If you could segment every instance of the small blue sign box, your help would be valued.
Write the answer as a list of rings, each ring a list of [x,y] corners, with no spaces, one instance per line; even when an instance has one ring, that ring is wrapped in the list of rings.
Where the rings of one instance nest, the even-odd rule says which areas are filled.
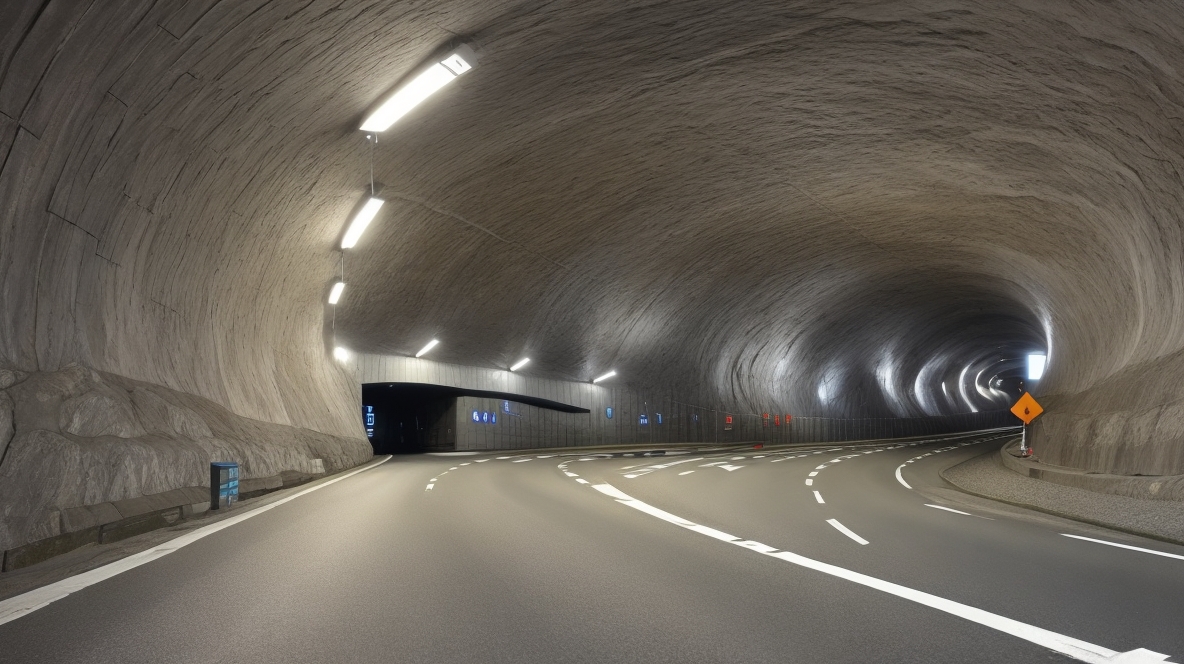
[[[496,412],[481,411],[475,410],[472,413],[472,421],[475,423],[496,424],[497,420],[497,416]]]
[[[364,421],[367,437],[372,438],[374,434],[375,418],[374,407],[368,405],[364,407]]]
[[[608,419],[612,419],[613,415],[613,408],[611,407],[606,407],[606,416]]]
[[[662,414],[657,412],[656,416],[657,420],[657,424],[661,425],[663,423]]]
[[[234,462],[211,462],[210,466],[211,484],[211,510],[228,509],[239,499],[239,478],[240,472],[239,465]]]
[[[639,417],[639,425],[644,426],[648,426],[649,422],[648,415],[646,414],[640,414]]]

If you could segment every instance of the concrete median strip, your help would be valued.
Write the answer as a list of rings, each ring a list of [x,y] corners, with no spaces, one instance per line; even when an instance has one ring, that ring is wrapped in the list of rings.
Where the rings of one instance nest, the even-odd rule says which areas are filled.
[[[389,455],[362,466],[299,491],[283,498],[197,529],[164,543],[103,566],[22,594],[0,602],[0,625],[18,619],[71,594],[167,555],[217,532],[287,503],[295,499],[376,467],[390,459]]]
[[[1126,652],[1120,652],[1031,625],[964,604],[809,558],[757,542],[740,538],[718,530],[689,521],[636,499],[607,484],[596,484],[592,488],[626,506],[694,532],[799,566],[849,581],[929,607],[1002,632],[1081,661],[1097,664],[1147,664],[1167,662],[1169,656],[1141,648]]]

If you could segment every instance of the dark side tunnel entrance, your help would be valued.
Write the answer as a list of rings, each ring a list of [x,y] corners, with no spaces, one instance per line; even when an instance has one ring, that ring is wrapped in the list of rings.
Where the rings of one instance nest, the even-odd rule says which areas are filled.
[[[485,419],[481,424],[496,424],[498,418],[521,417],[524,405],[531,412],[545,411],[564,419],[588,418],[588,409],[546,399],[510,393],[416,383],[380,383],[362,385],[363,423],[376,455],[391,454],[408,454],[457,450],[459,428],[468,423],[469,418]]]

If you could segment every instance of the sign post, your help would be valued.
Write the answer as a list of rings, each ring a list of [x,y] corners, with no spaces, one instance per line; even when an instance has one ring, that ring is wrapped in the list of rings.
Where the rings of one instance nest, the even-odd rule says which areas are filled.
[[[1011,409],[1011,412],[1023,421],[1023,428],[1020,451],[1022,457],[1027,457],[1031,455],[1031,450],[1028,446],[1026,440],[1027,425],[1042,413],[1043,409],[1037,401],[1026,391]]]

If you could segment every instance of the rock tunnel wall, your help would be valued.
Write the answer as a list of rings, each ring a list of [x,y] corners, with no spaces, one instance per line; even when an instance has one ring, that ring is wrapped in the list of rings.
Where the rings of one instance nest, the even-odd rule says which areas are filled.
[[[354,441],[350,459],[364,453],[357,382],[330,357],[334,340],[360,352],[409,354],[434,336],[443,362],[496,370],[529,353],[540,376],[584,382],[610,366],[630,385],[688,391],[686,401],[751,412],[776,402],[797,413],[831,417],[906,417],[992,410],[1008,400],[982,380],[1016,377],[1023,352],[1048,350],[1051,370],[1035,391],[1052,406],[1034,436],[1048,459],[1101,469],[1182,474],[1184,311],[1184,75],[1184,17],[1177,2],[1038,4],[949,1],[824,3],[760,0],[641,3],[577,0],[555,2],[222,0],[47,0],[0,3],[0,365],[32,386],[76,370],[226,410],[225,436],[249,446],[255,421],[304,437]],[[322,303],[341,265],[335,243],[368,187],[371,154],[356,128],[366,110],[432,54],[463,39],[482,53],[479,66],[382,137],[372,167],[388,206],[345,261],[349,289],[335,313]],[[82,409],[101,431],[108,414]],[[18,432],[23,411],[10,394]]]

